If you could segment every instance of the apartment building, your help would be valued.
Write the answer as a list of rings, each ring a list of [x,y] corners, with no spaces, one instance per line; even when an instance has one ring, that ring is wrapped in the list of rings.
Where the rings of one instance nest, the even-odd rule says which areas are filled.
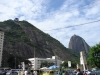
[[[3,47],[4,36],[4,32],[0,31],[0,68],[1,66],[2,59]]]
[[[57,66],[60,66],[61,62],[62,64],[62,60],[60,60],[58,56],[52,56],[52,58],[29,58],[28,60],[32,63],[32,67],[31,68],[35,70],[38,69],[40,69],[41,65],[41,63],[45,62],[45,61],[49,63],[53,63]]]

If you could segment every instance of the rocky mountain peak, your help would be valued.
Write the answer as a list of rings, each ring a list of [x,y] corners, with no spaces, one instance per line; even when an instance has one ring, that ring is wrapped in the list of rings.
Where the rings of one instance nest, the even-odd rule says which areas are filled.
[[[87,56],[89,51],[90,46],[87,44],[83,38],[79,36],[74,34],[71,38],[69,44],[69,48],[73,50],[73,51],[78,53],[79,55],[80,51],[84,51],[86,54]]]

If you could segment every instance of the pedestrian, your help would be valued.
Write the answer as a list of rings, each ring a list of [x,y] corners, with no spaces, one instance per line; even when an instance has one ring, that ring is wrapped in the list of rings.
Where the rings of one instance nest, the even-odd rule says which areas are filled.
[[[63,72],[62,69],[60,69],[59,74],[60,75],[62,75]]]
[[[68,71],[65,71],[65,75],[69,75]]]
[[[26,69],[24,72],[24,75],[27,75],[28,73]]]
[[[77,71],[78,70],[74,70],[73,75],[76,75]]]
[[[22,72],[21,70],[21,75],[24,75],[25,70],[23,70]]]
[[[32,72],[35,74],[33,75],[37,75],[37,71]]]
[[[76,75],[83,75],[83,74],[80,69],[75,70],[77,71]]]
[[[83,75],[87,75],[86,71],[85,73],[84,71]]]

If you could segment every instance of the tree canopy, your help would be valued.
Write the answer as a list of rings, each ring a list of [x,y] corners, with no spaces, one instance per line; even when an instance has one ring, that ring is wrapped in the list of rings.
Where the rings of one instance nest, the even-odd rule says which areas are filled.
[[[78,62],[74,61],[71,61],[71,68],[76,68],[76,66]],[[64,63],[60,65],[63,66],[61,67],[68,68],[68,60],[67,60],[63,62]]]
[[[95,67],[100,68],[100,43],[98,44],[97,44],[94,46],[90,48],[90,50],[88,60],[89,64],[93,65],[91,66],[97,66]]]

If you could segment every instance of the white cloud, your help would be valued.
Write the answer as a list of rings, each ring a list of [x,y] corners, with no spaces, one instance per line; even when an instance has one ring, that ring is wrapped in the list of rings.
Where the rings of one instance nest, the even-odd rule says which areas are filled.
[[[17,17],[21,20],[26,20],[33,24],[34,25],[38,28],[49,34],[60,41],[63,44],[67,47],[71,36],[75,34],[80,36],[83,37],[90,46],[94,45],[100,41],[99,36],[100,38],[99,32],[100,34],[100,25],[99,27],[100,22],[88,24],[83,26],[79,26],[70,28],[65,28],[64,27],[72,26],[93,21],[98,20],[100,20],[100,1],[98,0],[93,1],[89,0],[65,0],[62,5],[58,9],[54,10],[50,9],[49,4],[49,3],[51,0],[18,0],[9,0],[11,1],[5,0],[0,0],[0,9],[3,9],[1,10],[0,11],[0,17],[1,15],[0,21],[6,20],[9,19],[13,19]],[[64,28],[64,29],[61,29],[48,31],[45,30],[55,29],[57,28]],[[50,10],[49,12],[47,11]]]

